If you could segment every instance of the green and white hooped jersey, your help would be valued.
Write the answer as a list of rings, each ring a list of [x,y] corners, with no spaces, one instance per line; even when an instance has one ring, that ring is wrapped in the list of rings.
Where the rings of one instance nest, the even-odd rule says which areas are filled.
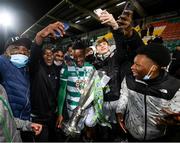
[[[86,62],[85,62],[83,67],[78,67],[74,65],[72,66],[67,66],[61,69],[61,71],[60,80],[67,81],[67,89],[66,96],[67,106],[68,110],[73,111],[79,104],[80,96],[81,96],[79,91],[77,87],[77,84],[78,80],[85,80],[86,82],[88,81],[90,76],[93,71],[94,70],[95,70],[94,66]]]

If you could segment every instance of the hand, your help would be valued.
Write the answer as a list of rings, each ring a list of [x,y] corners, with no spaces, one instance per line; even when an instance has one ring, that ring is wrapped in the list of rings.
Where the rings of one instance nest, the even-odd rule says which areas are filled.
[[[56,126],[57,128],[61,128],[62,126],[63,116],[61,115],[59,115],[56,122]]]
[[[127,132],[124,121],[123,116],[121,113],[117,113],[117,119],[119,124],[121,128],[124,132],[124,133],[128,133]]]
[[[99,19],[101,22],[101,24],[106,24],[110,26],[115,30],[117,30],[119,26],[118,25],[118,24],[114,18],[112,14],[109,13],[105,10],[103,10],[103,11],[99,17]]]
[[[42,129],[42,125],[41,124],[33,123],[31,125],[32,130],[35,132],[35,135],[39,135],[41,133]]]
[[[122,15],[119,16],[117,22],[119,26],[120,29],[122,29],[122,33],[123,32],[125,36],[130,37],[132,36],[133,32],[131,24],[132,22],[132,18],[133,12],[130,10],[125,10]]]
[[[56,22],[52,24],[50,24],[46,27],[36,34],[35,40],[36,44],[41,45],[44,39],[45,38],[49,36],[50,37],[56,39],[56,36],[55,31],[59,32],[61,35],[62,38],[65,33],[64,31],[64,27],[63,23],[62,23],[58,21],[59,22]]]
[[[160,118],[161,117],[156,118],[157,124],[160,125],[180,125],[180,113],[177,113],[173,112],[166,108],[162,109],[162,111],[167,114],[165,116]]]

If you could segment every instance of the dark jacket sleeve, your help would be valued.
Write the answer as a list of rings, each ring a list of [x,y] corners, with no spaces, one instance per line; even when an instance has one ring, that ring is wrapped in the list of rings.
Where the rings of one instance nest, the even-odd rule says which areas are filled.
[[[29,64],[30,74],[34,74],[37,70],[39,66],[39,63],[41,58],[42,52],[41,54],[42,50],[41,51],[42,47],[37,45],[36,43],[33,43],[31,47],[30,54]]]
[[[137,32],[134,29],[133,31],[133,35],[129,38],[125,37],[121,31],[119,30],[112,30],[113,36],[116,44],[118,56],[119,56],[119,59],[118,59],[120,63],[124,63],[122,62],[129,60],[127,61],[133,62],[133,60],[136,55],[136,51],[139,47],[144,46],[144,44]]]

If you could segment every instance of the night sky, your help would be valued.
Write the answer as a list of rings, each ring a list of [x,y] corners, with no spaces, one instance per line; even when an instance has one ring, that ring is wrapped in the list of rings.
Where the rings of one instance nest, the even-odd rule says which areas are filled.
[[[16,21],[15,21],[14,25],[16,29],[16,31],[21,33],[22,32],[29,27],[34,23],[41,17],[57,4],[61,1],[59,0],[51,0],[50,3],[44,0],[0,0],[0,7],[2,10],[2,7],[5,8],[9,9],[8,10],[13,12],[14,16]],[[12,28],[14,28],[13,26]]]
[[[28,28],[40,18],[56,5],[62,0],[52,0],[47,3],[47,1],[43,0],[0,0],[0,11],[3,9],[5,9],[13,14],[14,21],[11,27],[5,28],[0,25],[0,46],[2,49],[4,42],[5,40],[6,42],[7,37],[8,37],[15,34],[20,34],[26,30]]]

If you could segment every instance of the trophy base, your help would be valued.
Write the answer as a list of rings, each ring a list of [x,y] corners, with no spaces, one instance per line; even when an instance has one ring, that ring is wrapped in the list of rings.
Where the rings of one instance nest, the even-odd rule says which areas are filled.
[[[68,124],[69,123],[65,123],[62,125],[62,129],[64,133],[68,136],[77,137],[75,136],[80,136],[81,132],[81,130],[77,127],[73,127]]]

